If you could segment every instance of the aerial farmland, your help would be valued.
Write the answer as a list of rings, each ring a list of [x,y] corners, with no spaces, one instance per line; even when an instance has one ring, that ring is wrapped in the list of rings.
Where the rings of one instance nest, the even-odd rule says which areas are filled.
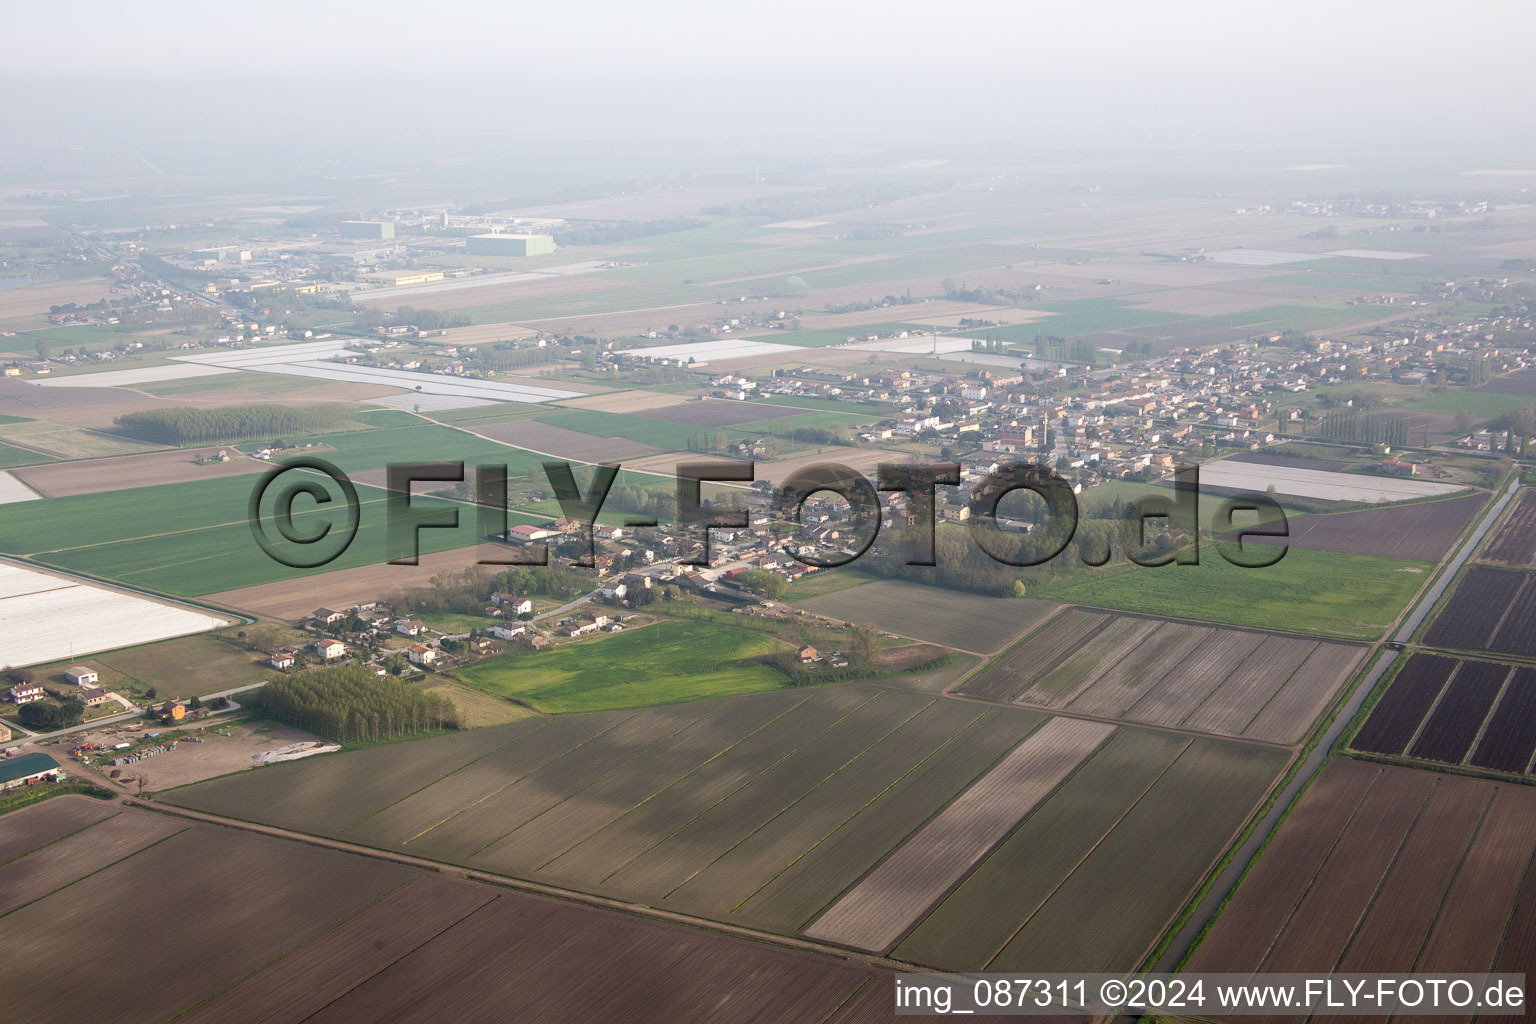
[[[847,4],[758,12],[637,5],[378,8],[344,21],[325,10],[171,10],[166,18],[42,5],[3,10],[11,88],[0,174],[0,1021],[134,1024],[558,1022],[873,1024],[906,1016],[1007,1015],[1044,990],[1050,1024],[1243,1020],[1237,1003],[1163,1004],[1164,986],[1099,1007],[1057,975],[1234,975],[1261,987],[1354,974],[1536,973],[1536,205],[1536,140],[1521,132],[1534,12],[1514,4],[1210,13],[1121,3],[1085,10],[975,4],[873,18]],[[1277,998],[1266,1019],[1328,1022],[1336,1009]],[[1434,1020],[1493,1021],[1485,1006],[1436,1008]],[[1408,1019],[1385,1003],[1349,1016]]]

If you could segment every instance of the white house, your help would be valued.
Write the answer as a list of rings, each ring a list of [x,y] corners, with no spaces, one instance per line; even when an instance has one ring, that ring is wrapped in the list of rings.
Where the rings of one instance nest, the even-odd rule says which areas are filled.
[[[431,666],[439,659],[439,651],[422,644],[413,644],[408,649],[407,654],[410,661],[414,664],[421,666]]]
[[[527,633],[527,626],[522,623],[498,623],[492,627],[492,633],[497,639],[506,640],[512,640]]]
[[[424,623],[417,620],[403,618],[395,620],[392,624],[394,631],[402,635],[414,637],[418,635],[426,628]]]
[[[503,609],[504,614],[515,615],[533,612],[533,602],[529,599],[509,594],[497,592],[492,594],[491,598],[492,602]]]

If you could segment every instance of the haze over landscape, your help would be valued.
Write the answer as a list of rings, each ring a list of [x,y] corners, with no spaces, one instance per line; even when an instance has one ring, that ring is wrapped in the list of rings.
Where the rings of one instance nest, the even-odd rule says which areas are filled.
[[[1508,3],[1086,4],[435,4],[112,5],[7,7],[0,184],[0,950],[11,967],[0,1004],[22,1021],[865,1021],[997,1007],[1019,977],[1055,979],[1053,1020],[1240,1020],[1244,1010],[1202,978],[1470,977],[1483,1005],[1439,1005],[1446,1019],[1491,1018],[1488,994],[1536,968],[1536,144],[1525,109],[1532,8]],[[1171,977],[1204,1000],[1116,1003],[1066,980],[1081,974]],[[1338,1016],[1297,991],[1285,1020]]]

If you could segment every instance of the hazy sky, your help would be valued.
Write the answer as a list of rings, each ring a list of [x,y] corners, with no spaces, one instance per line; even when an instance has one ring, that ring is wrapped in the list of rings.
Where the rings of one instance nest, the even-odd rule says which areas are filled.
[[[13,104],[0,115],[20,137],[110,125],[133,103],[154,108],[152,131],[216,132],[399,133],[402,138],[504,139],[551,132],[573,138],[625,137],[878,139],[1049,138],[1113,147],[1118,140],[1219,145],[1224,140],[1284,137],[1300,141],[1477,139],[1531,145],[1529,46],[1536,6],[1525,2],[1415,2],[1411,0],[1291,0],[1273,5],[1237,2],[860,2],[686,3],[381,2],[337,4],[311,0],[229,5],[173,0],[145,5],[79,0],[70,4],[6,4],[0,12]]]

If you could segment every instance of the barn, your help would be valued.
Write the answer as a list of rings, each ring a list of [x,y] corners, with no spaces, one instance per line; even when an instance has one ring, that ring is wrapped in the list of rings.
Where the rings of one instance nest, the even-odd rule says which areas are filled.
[[[31,753],[25,755],[0,761],[0,790],[7,790],[32,784],[38,781],[57,781],[65,777],[60,765],[52,756],[42,753]]]

